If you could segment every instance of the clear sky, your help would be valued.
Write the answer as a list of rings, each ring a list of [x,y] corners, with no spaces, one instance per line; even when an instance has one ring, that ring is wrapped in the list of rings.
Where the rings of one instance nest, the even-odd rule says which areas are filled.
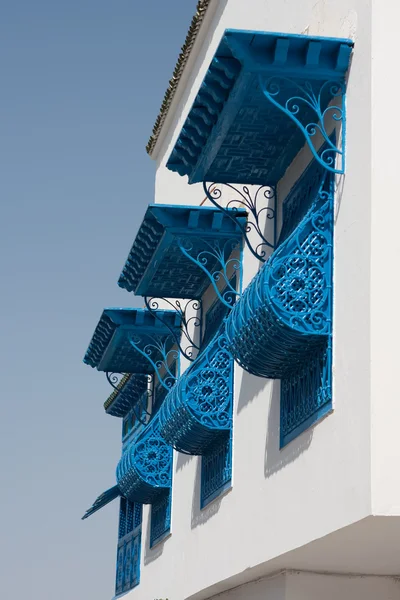
[[[117,502],[83,522],[79,519],[98,494],[115,484],[115,469],[120,453],[121,420],[105,415],[102,405],[111,390],[104,375],[82,364],[82,358],[103,307],[138,305],[131,294],[119,289],[116,282],[147,204],[153,201],[154,164],[144,150],[196,5],[194,0],[8,0],[0,8],[0,188],[1,192],[0,247],[1,288],[0,335],[1,392],[0,441],[1,496],[0,527],[0,598],[15,600],[109,600],[113,596],[117,531]]]

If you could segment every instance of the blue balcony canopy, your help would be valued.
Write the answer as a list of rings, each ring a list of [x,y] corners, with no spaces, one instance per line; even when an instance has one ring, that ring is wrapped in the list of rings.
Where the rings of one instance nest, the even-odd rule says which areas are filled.
[[[306,140],[315,155],[319,152],[314,142],[319,134],[323,141],[329,141],[329,126],[345,125],[345,80],[353,44],[350,40],[252,31],[226,30],[183,127],[167,164],[168,169],[189,177],[189,183],[205,181],[224,183],[276,184]],[[344,172],[344,142],[340,148],[333,145],[319,159],[329,169],[336,172]],[[340,164],[335,166],[337,158]]]
[[[147,388],[148,382],[147,376],[139,374],[126,374],[121,380],[104,404],[104,408],[107,414],[122,418],[131,410],[133,406],[139,402]]]
[[[117,482],[122,495],[132,502],[147,503],[152,503],[157,496],[171,487],[172,481],[172,449],[161,436],[160,431],[158,413],[133,442],[125,450],[117,467]]]
[[[179,451],[191,454],[200,455],[207,451],[211,443],[229,431],[232,425],[233,385],[233,358],[227,348],[227,341],[224,331],[219,331],[204,351],[191,366],[187,369],[167,396],[159,412],[160,430],[163,437],[169,444]]]
[[[174,342],[171,335],[171,329],[179,336],[180,328],[180,316],[174,311],[149,311],[144,309],[124,308],[110,308],[104,310],[85,355],[84,362],[100,371],[110,371],[124,373],[133,373],[150,374],[155,371],[151,361],[158,360],[157,346],[172,346]],[[143,347],[143,352],[137,350],[140,341]]]
[[[191,253],[195,256],[216,248],[215,243],[223,251],[233,247],[228,243],[238,241],[242,236],[242,230],[246,223],[246,210],[227,210],[226,215],[215,207],[160,205],[149,205],[118,282],[119,286],[138,295],[145,296],[194,299],[200,298],[210,283],[209,277],[204,270],[183,252],[180,246],[190,247]],[[213,268],[208,254],[207,270],[212,274]]]

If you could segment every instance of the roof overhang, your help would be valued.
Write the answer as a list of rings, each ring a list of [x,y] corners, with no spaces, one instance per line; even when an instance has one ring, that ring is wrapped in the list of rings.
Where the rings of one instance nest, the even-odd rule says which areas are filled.
[[[190,183],[209,181],[221,183],[243,183],[275,185],[306,141],[311,147],[322,132],[323,141],[329,138],[329,126],[337,126],[339,121],[344,125],[344,101],[345,80],[353,44],[351,40],[252,31],[226,30],[167,163],[169,169],[182,175],[187,175]],[[331,170],[344,171],[344,155],[339,148],[322,157]],[[334,166],[337,160],[342,161],[338,168]],[[316,155],[319,148],[311,148]]]
[[[181,318],[175,311],[149,311],[144,309],[124,308],[109,308],[104,310],[92,338],[84,358],[84,362],[100,371],[110,372],[152,374],[154,370],[151,363],[152,356],[157,354],[156,345],[168,344],[172,346],[174,342],[171,333],[173,331],[179,337]],[[130,341],[139,339],[143,340],[143,352],[137,351]]]
[[[119,286],[138,295],[145,296],[194,299],[200,298],[210,283],[209,278],[204,270],[181,251],[181,244],[190,245],[193,254],[197,256],[202,252],[206,252],[217,243],[221,249],[230,242],[240,241],[245,226],[247,214],[245,210],[227,209],[224,213],[216,207],[183,206],[154,204],[148,207],[118,282]],[[212,272],[212,265],[208,263],[208,270]]]

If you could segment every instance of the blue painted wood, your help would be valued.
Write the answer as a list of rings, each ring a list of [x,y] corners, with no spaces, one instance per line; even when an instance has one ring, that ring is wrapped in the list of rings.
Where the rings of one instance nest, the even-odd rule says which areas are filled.
[[[97,326],[84,358],[85,363],[102,371],[129,373],[152,374],[155,366],[149,361],[157,361],[161,358],[154,345],[163,347],[167,353],[173,344],[171,337],[171,327],[179,336],[180,328],[180,316],[174,311],[150,311],[142,309],[129,309],[112,308],[105,309]],[[133,340],[138,340],[139,347],[143,349],[150,344],[154,344],[146,357],[146,352],[142,353],[135,349],[131,342]],[[169,325],[169,329],[165,323]]]
[[[202,207],[167,205],[149,205],[118,282],[119,286],[138,295],[174,298],[185,298],[189,299],[200,298],[209,285],[214,266],[220,267],[216,259],[207,265],[210,276],[180,250],[180,243],[184,240],[190,245],[195,256],[219,241],[221,248],[228,240],[239,240],[242,236],[241,230],[246,224],[246,210],[228,211],[232,218],[222,214],[217,207]],[[154,235],[153,231],[157,231],[157,239]]]
[[[345,172],[345,142],[345,78],[349,65],[353,42],[347,39],[318,37],[277,33],[226,30],[167,163],[168,169],[189,177],[189,183],[204,181],[276,185],[300,148],[306,143],[328,171]],[[336,125],[341,121],[343,143],[340,147],[332,146],[324,156],[318,156],[314,143],[314,135],[318,130],[328,143],[327,120]],[[221,62],[232,68],[220,78]],[[338,100],[335,110],[327,106],[332,98]],[[339,158],[339,166],[335,165],[335,158]]]

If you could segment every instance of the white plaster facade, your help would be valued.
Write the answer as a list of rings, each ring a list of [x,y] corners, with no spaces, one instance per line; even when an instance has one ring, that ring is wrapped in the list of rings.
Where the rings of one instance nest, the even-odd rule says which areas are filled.
[[[200,185],[189,186],[186,179],[167,170],[165,165],[225,28],[231,28],[353,38],[355,45],[347,93],[347,174],[337,181],[335,243],[334,366],[334,412],[279,450],[279,382],[256,378],[235,365],[235,388],[232,489],[200,511],[200,458],[174,453],[173,492],[171,536],[150,550],[149,545],[149,507],[144,507],[140,585],[128,594],[137,600],[198,600],[207,598],[259,600],[400,600],[400,519],[400,445],[397,438],[400,409],[397,376],[399,324],[391,304],[397,297],[396,260],[400,252],[398,229],[400,210],[396,197],[396,123],[393,119],[397,80],[394,65],[400,9],[395,0],[214,0],[209,8],[153,155],[157,162],[155,203],[199,204],[205,197]],[[279,185],[281,199],[310,157],[303,149]],[[259,266],[247,250],[244,257],[244,286],[250,281]]]

